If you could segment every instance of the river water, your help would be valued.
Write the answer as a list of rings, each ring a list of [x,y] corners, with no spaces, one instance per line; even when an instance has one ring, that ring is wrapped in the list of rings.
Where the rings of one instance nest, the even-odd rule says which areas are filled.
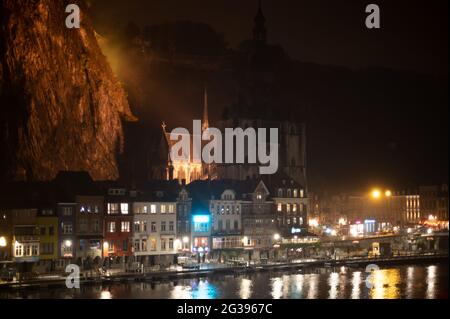
[[[448,262],[438,264],[401,266],[381,268],[370,273],[363,269],[342,267],[336,268],[319,268],[288,272],[279,272],[275,271],[248,275],[226,276],[213,276],[197,279],[186,279],[169,282],[147,283],[119,283],[104,285],[84,285],[79,290],[59,289],[42,289],[24,290],[13,292],[0,292],[0,298],[49,298],[53,299],[72,298],[107,299],[220,299],[250,298],[257,299],[337,299],[376,299],[423,298],[431,299],[448,298],[448,289],[449,273]]]

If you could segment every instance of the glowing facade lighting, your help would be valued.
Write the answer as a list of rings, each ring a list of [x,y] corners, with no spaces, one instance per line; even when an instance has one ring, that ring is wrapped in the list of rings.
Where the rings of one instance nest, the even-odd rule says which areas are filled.
[[[65,246],[70,248],[72,245],[72,241],[70,240],[66,240],[65,242]]]
[[[427,234],[432,234],[433,233],[433,229],[429,228],[427,231]]]
[[[274,236],[274,240],[278,241],[279,239],[280,241],[280,235],[279,234],[275,234]]]
[[[185,236],[184,238],[183,236],[183,243],[187,244],[189,241],[189,237]]]

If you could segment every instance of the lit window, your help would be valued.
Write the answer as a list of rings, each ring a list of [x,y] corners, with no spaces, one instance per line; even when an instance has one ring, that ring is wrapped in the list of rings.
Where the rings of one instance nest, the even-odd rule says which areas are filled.
[[[293,204],[293,212],[297,212],[297,204]]]
[[[121,232],[124,233],[129,233],[130,231],[130,222],[122,222],[121,225]]]
[[[287,213],[290,213],[291,209],[291,205],[289,203],[288,205],[287,203],[286,208]]]
[[[72,207],[63,207],[63,215],[66,216],[72,216],[73,212],[73,211]]]
[[[15,247],[15,257],[22,257],[24,252],[23,245],[19,244],[16,244]]]
[[[161,213],[164,213],[162,214],[166,213],[166,205],[161,205]]]
[[[73,232],[73,228],[72,224],[65,224],[64,222],[62,229],[63,227],[63,234],[72,234]]]
[[[119,204],[115,203],[108,203],[108,212],[106,213],[111,214],[118,214],[119,212]]]
[[[111,233],[115,233],[116,231],[116,223],[114,222],[109,222],[108,225],[108,232]]]
[[[296,189],[294,189],[293,194],[294,199],[295,198],[298,197],[298,190]]]
[[[122,203],[121,206],[121,213],[125,215],[128,215],[129,213],[129,207],[128,203]]]
[[[280,202],[278,205],[277,211],[278,209],[278,212],[281,212],[282,210],[282,205]]]
[[[155,206],[154,204],[150,206],[150,210],[151,214],[156,214],[156,204]]]
[[[304,191],[302,188],[300,191],[300,197],[303,198],[304,196]]]

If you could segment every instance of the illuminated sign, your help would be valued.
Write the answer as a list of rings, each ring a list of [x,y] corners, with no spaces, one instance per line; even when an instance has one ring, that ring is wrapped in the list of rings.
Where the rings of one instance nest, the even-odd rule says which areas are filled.
[[[197,215],[193,216],[193,219],[194,223],[209,223],[210,219],[210,216],[208,215]]]
[[[370,223],[374,223],[377,221],[373,220],[365,220],[364,223],[366,224]]]
[[[292,228],[291,231],[292,235],[293,234],[301,233],[301,229],[299,228]]]

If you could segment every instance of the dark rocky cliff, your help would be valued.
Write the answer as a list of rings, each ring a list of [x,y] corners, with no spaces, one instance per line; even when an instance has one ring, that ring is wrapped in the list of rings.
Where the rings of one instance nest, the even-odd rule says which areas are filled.
[[[1,149],[0,162],[2,179],[48,180],[54,178],[60,170],[84,170],[89,172],[94,179],[117,179],[118,175],[117,155],[123,151],[124,142],[122,120],[134,120],[127,101],[127,97],[113,73],[97,42],[96,35],[89,18],[85,15],[88,3],[83,0],[78,1],[52,0],[2,0],[0,8],[1,27],[0,34],[0,137]],[[67,29],[65,25],[66,14],[65,7],[70,3],[77,3],[82,10],[81,29]]]

